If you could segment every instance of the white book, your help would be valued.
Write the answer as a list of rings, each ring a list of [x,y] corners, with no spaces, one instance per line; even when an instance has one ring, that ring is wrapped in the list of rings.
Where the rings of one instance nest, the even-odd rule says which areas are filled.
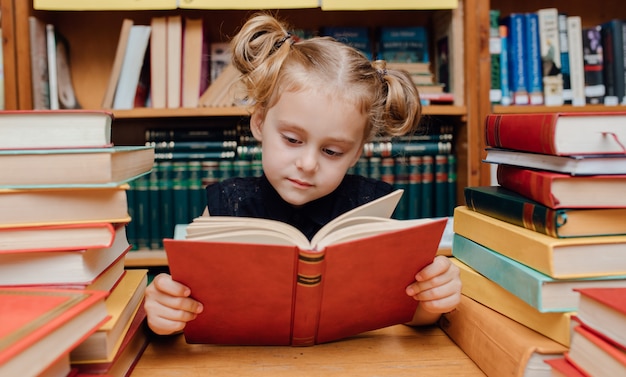
[[[569,16],[567,19],[569,58],[570,74],[570,82],[572,93],[572,104],[575,106],[584,106],[586,102],[585,95],[584,68],[582,33],[582,25],[580,16]]]
[[[142,66],[144,62],[144,58],[150,38],[151,27],[146,25],[133,25],[131,29],[127,46],[123,61],[119,79],[114,98],[113,109],[132,109],[134,106],[134,100]]]
[[[48,69],[49,90],[50,100],[50,110],[58,110],[60,107],[58,93],[58,86],[56,46],[56,39],[54,25],[50,24],[46,24],[46,31],[47,51]]]
[[[558,22],[558,10],[555,8],[545,8],[537,11],[539,22],[540,47],[543,70],[544,103],[549,106],[554,106],[563,105],[564,101],[562,93],[563,89],[563,84],[561,70],[561,65]]]

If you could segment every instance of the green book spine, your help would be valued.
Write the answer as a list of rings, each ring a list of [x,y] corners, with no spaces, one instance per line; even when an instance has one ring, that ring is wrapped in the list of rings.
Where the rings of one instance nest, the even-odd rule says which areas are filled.
[[[237,142],[233,140],[221,141],[208,141],[166,141],[154,142],[156,141],[146,142],[146,145],[154,147],[156,153],[181,152],[216,152],[235,151],[237,146]]]
[[[160,223],[161,227],[160,234],[160,238],[169,238],[173,237],[174,225],[174,203],[173,180],[173,164],[168,161],[163,161],[159,163],[158,176],[158,182],[160,193],[161,214]],[[162,245],[162,239],[157,242]]]
[[[150,219],[152,214],[152,210],[150,204],[150,198],[151,192],[149,191],[150,183],[150,178],[154,172],[149,173],[151,174],[139,177],[134,183],[135,197],[135,205],[134,216],[132,220],[135,223],[136,235],[135,241],[136,245],[136,249],[149,249],[151,236],[150,233],[151,224]]]
[[[394,186],[398,189],[403,189],[404,193],[399,202],[395,214],[395,218],[403,220],[408,219],[409,206],[411,202],[411,199],[409,191],[409,176],[408,157],[396,157],[394,165],[394,173],[395,177]]]
[[[435,169],[434,176],[434,217],[443,217],[448,216],[448,201],[449,197],[447,192],[448,188],[447,167],[447,155],[436,155],[434,158],[435,162],[434,169]]]
[[[408,217],[412,219],[418,218],[421,216],[420,209],[421,205],[422,187],[421,169],[422,161],[422,156],[409,156],[408,175],[408,196],[409,200],[408,213]]]
[[[131,250],[135,250],[138,248],[137,241],[137,230],[136,228],[137,222],[136,218],[137,214],[137,208],[136,198],[137,184],[135,180],[128,182],[130,189],[126,190],[128,211],[131,220],[126,226],[126,235],[129,242],[131,246]]]
[[[373,179],[382,180],[382,159],[379,157],[369,157],[368,175],[367,176]]]
[[[160,163],[156,162],[149,176],[149,183],[148,187],[149,199],[149,212],[148,221],[149,225],[147,228],[149,231],[149,249],[162,249],[161,221],[162,217],[161,212],[161,193],[159,181],[160,169]]]
[[[418,156],[442,154],[446,154],[450,153],[452,149],[452,145],[451,141],[417,141],[413,142],[375,142],[365,143],[363,151],[365,157],[387,157],[410,156]]]
[[[499,27],[500,27],[500,10],[490,9],[489,41],[490,63],[491,78],[490,99],[491,103],[498,104],[501,102],[502,97],[501,74],[500,58],[501,50],[501,43]]]
[[[198,161],[191,161],[188,165],[189,173],[188,171],[189,179],[188,177],[189,187],[189,205],[188,210],[190,219],[201,216],[206,206],[206,200],[205,191],[203,187],[202,174],[202,163]]]
[[[422,179],[422,193],[420,211],[421,217],[429,218],[433,216],[434,182],[434,156],[423,156],[422,163],[421,177]]]
[[[390,185],[394,185],[395,179],[395,162],[394,158],[389,157],[385,157],[380,160],[381,166],[381,180],[390,184]]]
[[[234,176],[239,177],[246,177],[251,176],[251,160],[246,160],[238,159],[233,162],[233,167],[234,173],[233,171]]]
[[[174,162],[172,165],[172,179],[171,177],[173,196],[173,221],[174,225],[181,224],[188,224],[191,220],[189,213],[189,205],[190,190],[189,181],[189,164],[186,162]]]
[[[369,162],[368,158],[364,157],[362,157],[356,162],[354,170],[356,175],[359,175],[367,177],[369,174]]]
[[[219,178],[220,180],[224,180],[233,177],[234,175],[233,161],[229,160],[219,160],[218,164]]]
[[[454,209],[457,204],[457,162],[455,154],[451,154],[447,156],[448,158],[448,172],[447,176],[448,180],[448,207],[447,216],[453,216]]]

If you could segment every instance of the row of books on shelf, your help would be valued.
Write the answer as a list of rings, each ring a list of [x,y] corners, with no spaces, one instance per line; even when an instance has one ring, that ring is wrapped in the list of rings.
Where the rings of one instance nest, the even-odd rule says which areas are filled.
[[[577,366],[581,372],[567,375],[617,375],[626,371],[625,344],[623,336],[613,330],[626,326],[625,302],[626,282],[626,203],[622,198],[626,183],[626,153],[619,140],[626,136],[624,114],[547,113],[543,114],[491,114],[486,118],[485,143],[488,148],[497,148],[504,153],[528,153],[538,156],[587,159],[602,156],[621,159],[620,167],[608,173],[602,170],[573,174],[565,168],[556,169],[549,164],[525,166],[523,158],[497,163],[497,185],[464,188],[465,204],[454,209],[452,260],[461,270],[463,301],[457,311],[444,316],[441,326],[487,375],[548,375],[567,361],[566,367]],[[603,305],[614,305],[612,323],[604,318]],[[605,301],[592,310],[589,302]],[[573,140],[574,135],[581,138],[578,143]]]
[[[496,9],[490,10],[491,102],[504,105],[541,105],[556,106],[566,104],[581,106],[587,104],[601,104],[613,106],[626,103],[626,90],[624,57],[626,53],[623,42],[626,31],[623,19],[615,18],[598,25],[585,25],[582,15],[569,15],[560,11],[555,7],[540,9],[534,12],[502,14]]]
[[[131,246],[126,235],[126,226],[130,220],[126,198],[127,182],[151,171],[154,151],[148,147],[115,147],[109,144],[112,115],[104,112],[71,110],[45,113],[28,111],[0,113],[2,183],[0,187],[0,328],[4,343],[0,350],[0,375],[38,376],[128,375],[149,341],[144,325],[146,315],[142,305],[148,277],[146,269],[125,269],[124,259]],[[72,124],[84,130],[75,134],[55,124]]]

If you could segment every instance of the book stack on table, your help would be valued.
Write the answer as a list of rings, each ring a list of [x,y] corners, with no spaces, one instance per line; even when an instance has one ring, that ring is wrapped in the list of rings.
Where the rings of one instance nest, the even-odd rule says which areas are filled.
[[[111,145],[112,114],[104,111],[70,110],[34,111],[7,111],[0,113],[0,333],[3,340],[0,350],[0,375],[53,376],[113,373],[117,375],[127,375],[148,341],[141,327],[145,318],[142,304],[147,278],[147,270],[125,270],[124,259],[131,247],[126,234],[126,226],[130,221],[126,192],[129,181],[148,173],[153,167],[154,152],[152,147],[116,146]]]
[[[568,350],[576,333],[572,331],[572,319],[579,309],[580,291],[586,289],[615,288],[626,289],[626,199],[623,194],[626,189],[626,149],[621,141],[626,139],[626,113],[537,113],[533,114],[495,114],[487,116],[485,132],[488,163],[497,163],[497,185],[480,187],[466,187],[465,192],[466,205],[455,208],[452,254],[455,262],[461,269],[464,296],[481,305],[483,312],[494,311],[554,342],[552,347],[539,347],[537,342],[525,342],[525,355],[543,355],[544,360],[561,356]],[[448,315],[449,327],[454,331],[454,320],[460,321],[467,311]],[[516,373],[528,372],[532,368],[526,356],[516,361],[523,366]],[[474,351],[479,367],[490,368],[485,358]],[[496,325],[483,325],[483,333],[502,332]],[[452,337],[469,344],[461,332],[456,331]],[[504,342],[492,352],[503,352],[509,348]],[[540,362],[537,368],[550,370],[550,365]],[[595,163],[597,159],[610,160],[611,164]],[[578,166],[596,164],[581,171]]]

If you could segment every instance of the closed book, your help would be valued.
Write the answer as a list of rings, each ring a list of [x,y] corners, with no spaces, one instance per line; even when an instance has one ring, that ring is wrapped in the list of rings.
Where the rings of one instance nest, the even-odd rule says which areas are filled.
[[[582,29],[583,54],[584,66],[585,97],[588,104],[603,104],[606,93],[606,89],[603,72],[604,65],[603,48],[601,34],[601,26],[597,25],[590,27],[586,27]]]
[[[439,321],[439,325],[443,330],[474,362],[487,376],[509,376],[524,377],[544,375],[549,374],[550,368],[543,360],[562,356],[567,351],[566,347],[486,306],[462,294],[460,303],[455,310],[442,316]]]
[[[613,19],[606,22],[601,25],[601,34],[603,50],[603,79],[605,83],[606,91],[604,101],[605,105],[615,105],[624,104],[624,98],[626,94],[626,87],[624,57],[625,57],[624,42],[624,35],[626,31],[626,26],[623,20],[619,19]]]
[[[2,342],[0,350],[0,374],[4,376],[33,376],[38,375],[96,330],[108,317],[104,301],[108,292],[100,291],[62,290],[47,288],[0,288],[0,331]]]
[[[557,238],[593,236],[612,235],[626,235],[626,208],[596,208],[576,209],[572,208],[552,209],[501,186],[478,186],[464,188],[466,204],[470,209],[506,222]]]
[[[113,357],[120,347],[133,319],[142,303],[147,282],[147,269],[129,269],[116,286],[112,289],[110,294],[105,301],[107,312],[111,318],[70,352],[70,359],[72,363],[102,361]]]
[[[182,40],[183,34],[183,21],[181,15],[169,15],[166,22],[167,26],[166,38],[167,42],[166,71],[166,85],[167,97],[166,108],[177,108],[181,107],[182,81],[181,82],[183,44]]]
[[[126,237],[124,227],[117,227],[115,239],[111,246],[106,247],[64,251],[39,251],[10,253],[6,252],[0,254],[0,286],[57,285],[63,286],[78,285],[88,285],[95,281],[108,267],[124,257],[130,247]]]
[[[115,54],[113,64],[102,103],[102,108],[109,109],[113,107],[113,100],[119,80],[125,53],[129,38],[131,29],[134,23],[132,19],[123,19],[119,36]]]
[[[561,53],[558,18],[558,8],[542,8],[537,11],[538,17],[541,52],[544,99],[545,104],[551,106],[558,106],[563,105],[564,101],[563,96],[563,82],[561,70],[562,66],[561,61]]]
[[[579,309],[576,318],[586,328],[596,333],[617,347],[626,350],[626,288],[620,287],[606,287],[602,288],[584,288],[577,289],[580,295]]]
[[[553,278],[558,279],[626,275],[626,261],[623,256],[623,249],[626,244],[626,236],[608,236],[565,238],[555,238],[484,215],[463,206],[455,207],[453,227],[456,233],[497,252],[528,266]]]
[[[570,349],[566,355],[567,359],[578,368],[586,375],[593,376],[619,376],[626,375],[626,351],[618,348],[593,332],[588,330],[582,326],[578,325],[573,328],[572,340]]]
[[[417,141],[407,142],[387,141],[385,142],[369,142],[364,144],[363,151],[363,155],[367,157],[396,157],[400,156],[429,155],[446,154],[451,152],[452,148],[452,141]]]
[[[525,54],[526,56],[525,67],[527,79],[527,90],[529,98],[529,104],[534,105],[540,105],[544,103],[543,76],[540,35],[539,16],[534,12],[524,13],[524,31],[526,34],[524,39],[525,45]]]
[[[574,312],[562,312],[544,313],[540,312],[496,283],[490,280],[455,258],[451,258],[452,263],[459,267],[462,284],[462,294],[530,329],[568,348],[570,344],[570,336],[571,318]]]
[[[486,117],[485,128],[485,146],[539,153],[559,155],[596,154],[624,154],[624,147],[620,141],[626,139],[626,128],[624,124],[626,117],[626,113],[617,111],[604,113],[588,112],[570,113],[566,112],[519,114],[514,113],[502,114],[490,114]]]
[[[573,96],[571,86],[571,75],[569,53],[568,25],[567,23],[568,15],[563,12],[559,12],[558,18],[559,40],[561,64],[561,72],[563,83],[563,100],[564,104],[572,104],[572,100]]]
[[[165,108],[167,105],[167,16],[156,16],[151,18],[150,24],[151,26],[151,32],[149,48],[150,62],[150,95],[153,108]]]
[[[525,37],[526,37],[524,15],[523,13],[512,13],[502,19],[503,26],[506,26],[507,50],[508,55],[507,57],[508,65],[507,69],[509,78],[508,82],[511,93],[513,104],[520,105],[525,105],[529,104],[529,98],[527,90],[526,60]]]
[[[183,27],[182,68],[181,90],[182,94],[182,107],[189,108],[197,107],[201,91],[201,75],[202,71],[203,55],[208,49],[208,42],[202,18],[189,18],[185,18]]]
[[[371,330],[411,321],[418,303],[406,294],[405,289],[415,278],[415,273],[432,261],[437,251],[447,219],[394,220],[389,218],[400,198],[402,191],[398,191],[348,212],[329,223],[310,241],[299,231],[287,224],[270,220],[233,217],[199,217],[187,227],[187,240],[164,240],[170,269],[174,279],[190,287],[193,297],[203,303],[205,310],[184,328],[186,340],[191,343],[245,344],[306,346],[333,341]],[[361,299],[363,290],[368,291],[368,300]],[[252,281],[256,288],[249,290]]]
[[[569,55],[570,82],[572,93],[572,104],[575,106],[584,106],[586,101],[585,96],[584,67],[582,33],[582,22],[580,16],[567,16],[567,31]]]
[[[39,110],[5,110],[0,113],[0,149],[68,148],[102,147],[111,145],[111,126],[113,119],[113,114],[107,111],[89,110],[57,110],[53,111]]]
[[[521,299],[541,312],[563,312],[576,311],[578,307],[579,295],[574,289],[581,288],[626,287],[626,275],[607,277],[594,277],[583,279],[554,279],[510,258],[458,234],[454,234],[452,252],[455,257],[469,266],[476,271]]]
[[[626,174],[626,155],[611,154],[585,155],[577,155],[559,156],[547,154],[519,151],[510,149],[492,148],[487,148],[485,157],[483,161],[494,164],[502,164],[565,173],[571,175],[594,175],[617,174]]]
[[[141,71],[144,63],[144,59],[150,39],[151,27],[148,25],[132,25],[123,60],[117,87],[114,95],[113,104],[113,109],[132,109],[134,106],[136,92],[139,81]]]
[[[0,151],[0,187],[7,188],[44,187],[64,187],[71,186],[92,187],[116,186],[147,173],[151,170],[154,158],[154,148],[146,146],[115,146],[104,148],[48,149],[12,150]]]
[[[92,248],[107,247],[111,245],[114,239],[115,233],[114,224],[105,222],[101,223],[74,223],[59,225],[14,227],[0,228],[0,253],[7,252],[13,253],[17,252],[71,250],[79,250],[85,248]]]
[[[47,55],[46,27],[45,23],[36,17],[32,16],[28,17],[29,27],[30,56],[31,66],[31,79],[32,89],[33,109],[40,110],[50,109],[49,77]]]
[[[496,174],[498,183],[504,187],[553,209],[568,208],[626,208],[626,197],[622,194],[626,183],[626,175],[609,175],[575,176],[567,174],[531,169],[527,169],[509,165],[498,165]]]
[[[95,223],[99,222],[124,223],[130,221],[128,214],[126,190],[129,186],[125,184],[121,186],[102,188],[61,188],[47,189],[43,188],[15,189],[0,189],[0,228],[9,227],[43,225],[55,225],[79,222],[88,222]]]

